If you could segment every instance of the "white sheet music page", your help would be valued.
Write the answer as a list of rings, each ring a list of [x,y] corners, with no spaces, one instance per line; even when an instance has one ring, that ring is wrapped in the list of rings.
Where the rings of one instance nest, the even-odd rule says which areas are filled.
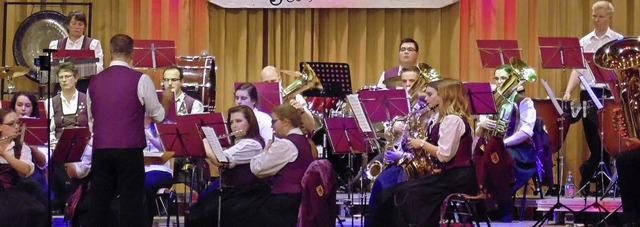
[[[558,103],[556,97],[546,81],[543,79],[541,79],[541,82],[549,97],[557,112],[561,115],[563,114],[563,110],[562,109]]]
[[[352,94],[346,96],[349,103],[354,114],[357,123],[359,127],[362,131],[363,132],[367,133],[372,131],[371,127],[369,125],[365,114],[360,101],[357,94]]]
[[[204,134],[219,162],[224,163],[228,162],[228,160],[224,154],[223,149],[213,128],[204,126],[206,127],[201,127]]]
[[[596,106],[598,110],[602,109],[603,108],[602,104],[595,94],[594,93],[592,89],[589,85],[589,84],[582,75],[578,77],[581,83],[585,89],[588,93],[590,97]]]

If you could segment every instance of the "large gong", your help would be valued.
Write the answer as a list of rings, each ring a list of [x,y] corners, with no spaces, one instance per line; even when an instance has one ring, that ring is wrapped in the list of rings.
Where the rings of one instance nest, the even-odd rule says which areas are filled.
[[[37,68],[33,60],[44,54],[42,50],[48,48],[50,42],[64,37],[68,37],[68,33],[65,27],[65,24],[67,16],[57,11],[47,11],[49,10],[35,13],[26,18],[19,26],[14,36],[13,49],[14,58],[18,65],[27,67],[31,70],[27,77],[37,82]]]

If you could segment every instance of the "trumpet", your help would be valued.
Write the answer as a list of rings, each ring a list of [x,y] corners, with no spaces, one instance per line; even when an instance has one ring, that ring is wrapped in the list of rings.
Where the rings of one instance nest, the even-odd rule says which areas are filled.
[[[218,136],[218,139],[223,139],[234,136],[238,135],[244,132],[244,130],[239,130],[226,134]]]

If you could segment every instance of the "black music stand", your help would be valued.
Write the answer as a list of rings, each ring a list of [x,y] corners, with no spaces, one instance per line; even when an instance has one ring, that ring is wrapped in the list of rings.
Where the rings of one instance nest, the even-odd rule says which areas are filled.
[[[360,91],[359,98],[370,121],[371,122],[378,122],[390,120],[397,116],[404,116],[408,115],[410,108],[406,90],[402,89],[395,90],[374,90],[376,91],[366,90]]]
[[[20,121],[24,123],[26,126],[24,137],[24,142],[30,145],[43,146],[49,144],[49,128],[48,121],[45,115],[41,115],[41,118],[21,118]]]
[[[271,114],[272,110],[276,107],[282,104],[282,98],[280,94],[280,87],[279,83],[267,82],[254,82],[250,84],[255,85],[258,96],[258,101],[255,106],[261,107],[259,109],[267,114]],[[236,90],[243,82],[234,82],[234,90]]]
[[[520,59],[520,54],[521,48],[518,47],[517,40],[476,40],[477,44],[480,54],[481,61],[483,68],[496,68],[501,65],[509,63],[509,59],[512,57]]]
[[[313,70],[323,86],[322,90],[313,89],[305,91],[301,94],[304,96],[323,97],[332,97],[342,99],[344,99],[347,94],[352,94],[350,68],[348,64],[346,63],[318,62],[306,62]],[[304,62],[299,62],[300,71],[302,71]]]
[[[555,95],[545,80],[541,79],[541,83],[542,83],[545,90],[559,115],[559,117],[556,123],[559,127],[559,131],[558,135],[559,137],[558,148],[558,154],[556,160],[556,172],[557,178],[558,192],[556,196],[556,204],[543,215],[533,226],[542,226],[545,220],[552,218],[553,212],[557,209],[564,208],[575,216],[575,212],[567,206],[560,202],[560,193],[562,180],[561,169],[560,171],[561,160],[563,160],[561,148],[564,140],[563,134],[565,117],[564,113],[562,109],[558,103]]]
[[[51,160],[55,162],[61,162],[65,163],[74,162],[79,162],[90,139],[91,135],[88,128],[82,127],[74,128],[64,129],[57,143],[52,156]]]
[[[176,54],[175,51],[175,42],[172,40],[134,40],[133,61],[133,67],[137,68],[150,69],[156,70],[158,68],[169,67],[167,66],[175,65]]]

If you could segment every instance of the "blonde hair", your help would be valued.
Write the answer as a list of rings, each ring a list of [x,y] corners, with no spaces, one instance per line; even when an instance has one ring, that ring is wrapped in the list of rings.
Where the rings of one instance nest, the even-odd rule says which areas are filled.
[[[448,115],[457,115],[465,120],[469,121],[470,117],[468,105],[468,97],[466,89],[461,81],[455,79],[447,78],[431,83],[429,86],[435,89],[438,93],[438,95],[442,100],[437,111],[439,112],[438,122],[441,122],[444,117]]]
[[[612,15],[614,12],[614,8],[611,2],[607,1],[599,1],[595,3],[594,3],[592,7],[592,10],[600,9],[604,9],[607,10],[607,14],[610,15]]]

